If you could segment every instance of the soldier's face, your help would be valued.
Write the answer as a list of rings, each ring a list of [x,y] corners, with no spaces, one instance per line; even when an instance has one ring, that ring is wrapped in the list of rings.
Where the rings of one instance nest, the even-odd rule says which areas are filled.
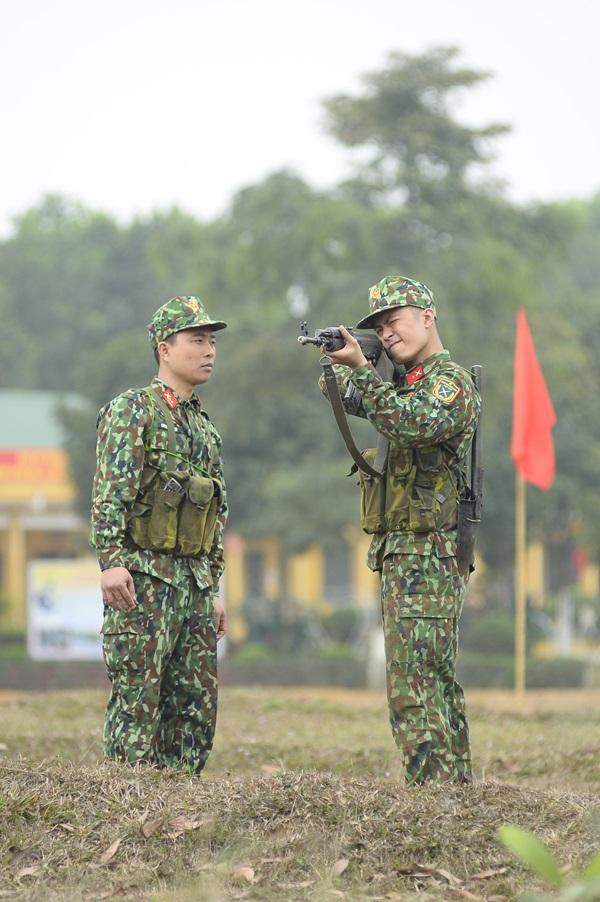
[[[431,325],[434,321],[433,311],[414,307],[406,306],[394,308],[379,315],[375,323],[375,331],[391,359],[395,362],[404,364],[414,362],[419,362],[430,340],[431,334]]]
[[[215,363],[216,351],[214,332],[209,328],[193,328],[184,330],[174,335],[172,342],[165,342],[166,352],[161,355],[161,362],[167,366],[173,376],[184,383],[190,386],[205,384],[211,377]]]

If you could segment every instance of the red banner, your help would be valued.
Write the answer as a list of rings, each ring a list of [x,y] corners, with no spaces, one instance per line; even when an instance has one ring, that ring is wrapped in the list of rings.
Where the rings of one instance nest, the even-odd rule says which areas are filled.
[[[555,478],[555,459],[552,429],[556,422],[555,412],[537,356],[524,309],[519,309],[517,316],[514,374],[513,422],[512,439],[512,457],[517,469],[525,481],[529,482],[544,490],[549,489]]]

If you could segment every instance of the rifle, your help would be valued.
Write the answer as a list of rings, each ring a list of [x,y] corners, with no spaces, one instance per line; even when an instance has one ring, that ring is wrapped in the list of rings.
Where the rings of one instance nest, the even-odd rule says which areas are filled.
[[[334,352],[344,347],[345,341],[338,327],[330,327],[316,330],[313,338],[308,335],[307,321],[303,321],[300,325],[301,334],[296,341],[303,345],[312,344],[322,348],[326,352]],[[346,329],[358,342],[364,355],[369,362],[376,366],[383,349],[382,344],[376,335],[351,329]]]
[[[472,441],[469,478],[465,497],[460,499],[458,503],[458,531],[456,556],[459,570],[463,577],[467,578],[474,569],[474,551],[477,533],[481,521],[483,492],[483,474],[481,442],[481,426],[479,421]],[[477,390],[481,395],[482,385],[482,366],[474,365],[471,369],[471,376]]]
[[[385,469],[389,442],[383,436],[378,435],[376,459],[373,466],[365,459],[356,446],[347,421],[346,413],[356,414],[361,404],[360,394],[352,382],[349,381],[343,401],[331,362],[328,357],[324,356],[320,359],[328,395],[338,427],[348,450],[358,468],[369,475],[376,477],[381,477]],[[383,350],[383,345],[375,335],[349,329],[347,331],[357,340],[368,362],[384,380],[399,381],[405,372],[404,367],[394,364]],[[316,330],[314,337],[309,337],[306,320],[300,324],[301,335],[297,339],[301,345],[315,345],[328,352],[339,350],[345,345],[345,341],[338,327],[330,327]]]

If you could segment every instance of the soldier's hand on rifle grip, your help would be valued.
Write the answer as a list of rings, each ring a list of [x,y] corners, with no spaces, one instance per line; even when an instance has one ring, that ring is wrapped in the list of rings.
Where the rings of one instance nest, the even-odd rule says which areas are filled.
[[[356,369],[367,364],[367,360],[357,340],[348,331],[343,325],[340,325],[340,332],[345,340],[345,346],[336,352],[328,352],[321,348],[324,354],[334,363],[350,367],[352,369]]]
[[[135,589],[132,577],[128,570],[124,567],[115,567],[104,570],[101,574],[101,589],[103,601],[113,609],[125,612],[131,611],[136,605]]]

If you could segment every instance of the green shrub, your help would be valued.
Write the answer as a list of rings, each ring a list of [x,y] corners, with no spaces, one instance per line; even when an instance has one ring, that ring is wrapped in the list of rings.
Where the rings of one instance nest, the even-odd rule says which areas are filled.
[[[10,661],[27,660],[26,634],[22,631],[11,631],[7,630],[0,633],[0,660]]]
[[[362,609],[349,607],[337,609],[321,617],[321,623],[327,635],[333,642],[346,643],[353,643],[357,638],[364,621],[364,613]]]
[[[460,628],[460,647],[473,653],[512,654],[514,646],[514,621],[508,614],[501,612],[490,612],[466,619]]]
[[[510,688],[514,683],[514,660],[512,655],[502,654],[484,654],[468,651],[459,651],[457,662],[457,676],[460,683],[465,687],[480,688]]]
[[[241,662],[248,661],[263,661],[273,658],[273,652],[269,647],[262,643],[254,642],[249,642],[242,646],[235,652],[234,659]]]
[[[527,684],[529,688],[579,688],[584,685],[587,666],[585,661],[575,658],[563,658],[549,659],[535,658],[527,662]]]
[[[311,651],[300,655],[273,655],[267,659],[244,660],[238,655],[227,657],[221,662],[219,671],[220,681],[223,685],[306,686],[342,686],[354,688],[363,688],[366,684],[366,669],[364,661],[356,660],[350,653],[326,655],[319,652]]]
[[[460,628],[460,647],[473,652],[512,655],[514,650],[515,634],[515,625],[513,612],[496,610],[483,613],[472,611],[466,611]],[[528,651],[534,642],[543,637],[540,626],[528,617],[527,630],[527,645]]]
[[[314,646],[318,640],[321,630],[317,614],[293,599],[282,598],[268,599],[261,597],[249,597],[242,606],[242,615],[248,630],[247,639],[248,643],[256,643],[267,646],[275,653],[299,653]]]
[[[343,642],[330,642],[323,645],[320,649],[321,654],[326,657],[349,658],[355,657],[352,647],[348,644]]]
[[[498,654],[481,654],[460,650],[457,661],[457,674],[459,682],[465,687],[480,688],[512,688],[514,684],[514,659],[512,655]],[[528,688],[581,688],[585,683],[586,662],[579,659],[567,658],[546,659],[528,658],[526,665],[526,684]]]

